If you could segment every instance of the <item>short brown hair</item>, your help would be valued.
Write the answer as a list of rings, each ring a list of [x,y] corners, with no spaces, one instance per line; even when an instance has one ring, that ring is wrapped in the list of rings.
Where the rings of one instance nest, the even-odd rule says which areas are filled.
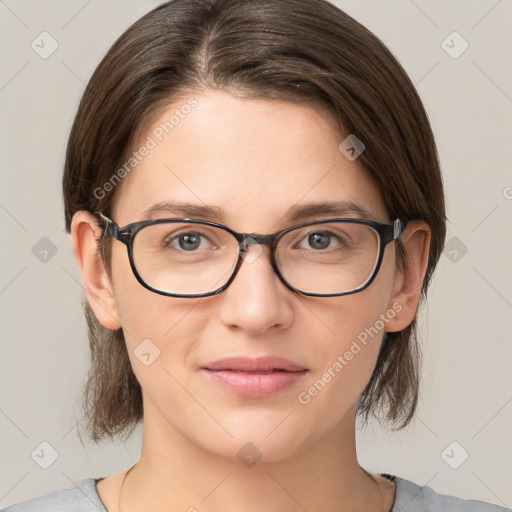
[[[125,161],[144,126],[162,107],[187,93],[208,88],[224,90],[243,97],[306,103],[327,113],[342,135],[355,134],[367,147],[359,158],[375,179],[382,192],[388,214],[403,220],[420,219],[428,223],[432,232],[428,264],[420,298],[425,300],[428,286],[444,245],[446,231],[443,187],[436,146],[428,118],[416,90],[402,67],[382,42],[366,28],[335,6],[324,0],[174,0],[161,5],[138,20],[119,37],[98,66],[84,91],[68,141],[63,181],[66,229],[69,233],[72,216],[79,210],[110,212],[121,187],[114,187],[108,192],[96,193]],[[83,397],[88,437],[94,441],[130,434],[143,416],[142,391],[130,364],[122,329],[108,330],[99,324],[88,304],[84,302],[91,353],[91,366]],[[405,330],[385,335],[375,369],[358,402],[358,412],[366,423],[370,414],[389,423],[397,430],[409,424],[417,405],[421,354],[418,344],[416,318]],[[397,241],[397,263],[402,270],[407,264],[403,245]],[[109,249],[102,253],[106,270],[110,269]]]

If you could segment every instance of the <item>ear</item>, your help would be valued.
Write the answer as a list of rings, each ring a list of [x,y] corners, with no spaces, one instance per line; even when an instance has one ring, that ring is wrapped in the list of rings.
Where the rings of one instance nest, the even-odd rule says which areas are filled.
[[[121,327],[119,317],[111,283],[97,247],[97,239],[102,235],[102,230],[98,224],[97,218],[87,211],[78,211],[73,216],[71,226],[72,250],[82,276],[88,302],[99,322],[108,329],[115,330]]]
[[[395,317],[386,324],[386,332],[392,332],[401,331],[411,324],[417,311],[423,282],[428,263],[431,235],[431,229],[425,221],[415,220],[409,222],[400,238],[407,255],[407,264],[403,272],[397,269],[394,285],[393,294],[388,307],[396,312]]]

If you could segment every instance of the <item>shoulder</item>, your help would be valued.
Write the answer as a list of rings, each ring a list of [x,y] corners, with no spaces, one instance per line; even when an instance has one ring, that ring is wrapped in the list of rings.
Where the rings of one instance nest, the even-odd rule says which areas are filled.
[[[489,503],[470,499],[466,500],[454,496],[438,493],[429,486],[422,486],[408,480],[395,476],[387,475],[393,479],[396,485],[396,489],[395,502],[391,512],[511,512],[512,509],[503,507]]]
[[[87,478],[78,482],[75,488],[67,489],[63,489],[4,508],[1,512],[108,512],[101,501],[96,491],[95,485],[96,481],[94,478]]]

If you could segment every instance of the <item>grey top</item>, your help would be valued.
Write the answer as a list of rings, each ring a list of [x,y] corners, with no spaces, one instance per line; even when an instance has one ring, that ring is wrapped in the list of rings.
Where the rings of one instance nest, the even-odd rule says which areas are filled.
[[[396,483],[395,502],[390,512],[512,512],[511,509],[476,500],[465,500],[449,495],[438,494],[431,488],[427,486],[421,486],[410,481],[393,475],[380,474]],[[5,508],[2,512],[108,512],[96,491],[96,483],[102,478],[87,478],[78,482],[76,488],[59,490],[40,497],[31,499]]]

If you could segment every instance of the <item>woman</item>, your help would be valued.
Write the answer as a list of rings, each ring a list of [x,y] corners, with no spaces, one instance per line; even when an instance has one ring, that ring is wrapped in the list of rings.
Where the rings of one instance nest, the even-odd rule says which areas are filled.
[[[141,420],[145,426],[140,460],[128,470],[103,478],[82,480],[75,489],[64,490],[5,509],[9,512],[29,510],[188,511],[324,510],[333,511],[497,511],[506,509],[479,501],[446,496],[395,475],[370,473],[358,464],[355,442],[355,419],[374,416],[399,429],[413,418],[418,396],[418,350],[415,335],[417,309],[426,292],[443,247],[446,227],[442,181],[433,135],[422,104],[403,69],[376,36],[334,6],[322,0],[174,0],[155,9],[131,26],[110,49],[88,84],[77,113],[68,144],[63,183],[66,223],[87,293],[86,311],[93,364],[85,394],[88,434],[94,441],[129,434]]]

